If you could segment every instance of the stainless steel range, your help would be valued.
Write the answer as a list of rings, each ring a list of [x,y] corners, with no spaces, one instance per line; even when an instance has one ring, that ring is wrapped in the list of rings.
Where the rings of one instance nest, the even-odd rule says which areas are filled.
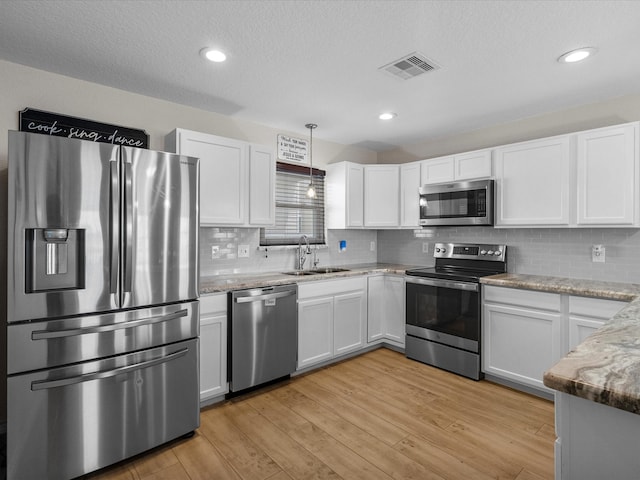
[[[507,272],[507,249],[505,245],[470,244],[464,243],[436,243],[434,249],[435,267],[407,270],[406,293],[406,357],[477,380],[482,378],[480,363],[481,333],[481,312],[480,277]]]

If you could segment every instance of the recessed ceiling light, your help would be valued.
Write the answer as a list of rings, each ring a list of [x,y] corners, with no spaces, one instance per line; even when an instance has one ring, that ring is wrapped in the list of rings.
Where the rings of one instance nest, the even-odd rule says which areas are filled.
[[[217,63],[226,61],[226,54],[216,49],[206,47],[201,50],[200,53],[206,59]]]
[[[397,115],[397,114],[390,112],[380,113],[379,118],[381,120],[390,120],[396,117]]]
[[[573,63],[581,61],[593,55],[597,52],[597,49],[593,47],[586,47],[574,50],[565,53],[558,58],[558,62],[563,63]]]

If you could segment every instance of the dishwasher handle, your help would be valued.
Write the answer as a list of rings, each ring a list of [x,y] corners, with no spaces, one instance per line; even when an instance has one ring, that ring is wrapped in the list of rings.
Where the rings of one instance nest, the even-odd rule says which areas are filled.
[[[246,303],[262,301],[274,299],[281,298],[293,295],[296,295],[296,290],[289,290],[287,291],[266,294],[262,295],[244,296],[234,298],[236,303]]]

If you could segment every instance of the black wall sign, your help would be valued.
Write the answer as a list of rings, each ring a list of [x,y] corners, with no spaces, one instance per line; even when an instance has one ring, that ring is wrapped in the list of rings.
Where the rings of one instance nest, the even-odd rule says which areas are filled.
[[[81,139],[90,141],[143,148],[149,148],[149,137],[144,130],[134,129],[115,125],[107,124],[65,115],[27,108],[19,113],[19,131]]]

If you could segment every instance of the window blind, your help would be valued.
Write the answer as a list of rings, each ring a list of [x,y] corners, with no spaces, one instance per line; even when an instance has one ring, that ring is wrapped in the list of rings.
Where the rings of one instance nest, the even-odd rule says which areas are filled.
[[[297,245],[301,236],[306,234],[310,244],[325,244],[324,214],[325,192],[324,183],[325,171],[313,169],[313,181],[316,191],[316,198],[308,198],[306,194],[310,181],[309,168],[296,165],[292,165],[278,162],[276,172],[276,191],[275,226],[260,228],[260,246],[287,245]]]

